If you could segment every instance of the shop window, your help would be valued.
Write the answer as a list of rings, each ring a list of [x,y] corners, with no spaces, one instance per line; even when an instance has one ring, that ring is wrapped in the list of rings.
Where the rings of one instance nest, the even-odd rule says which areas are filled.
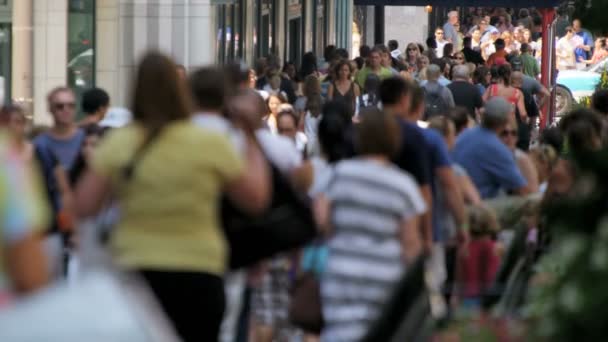
[[[234,4],[217,6],[217,39],[216,43],[217,59],[218,63],[225,63],[237,59],[243,58],[244,30],[245,25],[244,22],[246,6],[244,6],[244,0],[240,0]]]
[[[73,89],[79,100],[84,91],[95,86],[95,0],[69,0],[68,15],[68,57],[67,74],[68,86]]]
[[[302,14],[303,7],[302,0],[289,0],[286,9],[286,27],[287,33],[285,37],[286,39],[286,49],[287,61],[294,62],[298,65],[301,63],[301,58],[303,53],[302,48],[303,15]]]
[[[12,58],[11,43],[11,24],[3,23],[0,26],[0,104],[5,103],[9,103],[11,98],[10,90],[11,88],[11,62]]]

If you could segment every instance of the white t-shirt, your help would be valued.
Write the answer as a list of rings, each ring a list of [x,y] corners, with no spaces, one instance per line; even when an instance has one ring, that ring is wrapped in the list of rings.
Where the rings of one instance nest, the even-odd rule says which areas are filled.
[[[568,40],[565,36],[558,41],[556,49],[557,51],[557,56],[558,68],[571,68],[575,67],[576,63],[575,58],[575,49],[572,44],[572,40]]]
[[[322,114],[315,117],[308,111],[307,111],[304,118],[304,133],[307,137],[308,141],[307,155],[311,156],[312,155],[318,155],[319,152],[317,136],[318,134],[318,127],[320,120],[321,122]]]
[[[245,152],[245,139],[243,132],[234,127],[228,120],[219,114],[199,112],[193,115],[192,120],[197,126],[223,134],[228,135],[236,151],[243,155]]]
[[[436,50],[435,48],[437,58],[443,58],[444,50],[445,45],[449,43],[448,41],[444,41],[442,42],[436,41],[437,46]]]
[[[283,136],[275,135],[268,130],[264,129],[256,130],[256,136],[263,150],[272,163],[283,172],[288,172],[301,165],[302,161],[302,157],[296,148],[295,144],[290,139]]]

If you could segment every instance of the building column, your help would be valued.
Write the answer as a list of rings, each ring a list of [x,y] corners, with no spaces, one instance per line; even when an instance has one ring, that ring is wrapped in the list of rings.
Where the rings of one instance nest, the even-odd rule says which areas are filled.
[[[186,59],[184,63],[187,67],[200,66],[210,64],[215,62],[216,48],[216,39],[214,26],[214,22],[212,13],[215,8],[210,2],[210,0],[179,0],[188,3],[187,10],[184,16],[187,26],[187,34],[188,38],[186,44]]]
[[[353,11],[353,0],[335,0],[335,8],[336,10],[334,18],[335,18],[335,25],[336,47],[345,49],[350,52],[352,44],[352,33]]]
[[[188,70],[214,62],[216,37],[213,28],[212,6],[209,0],[97,0],[97,68],[96,73],[98,86],[105,89],[111,96],[112,106],[128,107],[131,84],[139,60],[146,51],[156,49],[172,57],[176,63],[184,65]]]
[[[244,50],[244,61],[253,67],[256,59],[255,57],[254,40],[254,36],[253,32],[254,24],[256,20],[256,13],[254,13],[254,2],[258,0],[245,0],[244,4],[246,8],[246,12],[245,25],[243,33],[243,38],[245,39]]]
[[[33,53],[34,57],[33,118],[35,124],[46,125],[52,124],[52,118],[48,112],[46,100],[47,93],[52,89],[58,86],[66,86],[67,82],[67,11],[68,5],[67,0],[33,0],[34,44]]]
[[[121,31],[119,24],[119,0],[96,0],[96,46],[95,50],[96,56],[96,86],[107,91],[110,97],[112,106],[125,101],[121,98],[125,96],[119,92],[119,54],[120,48],[119,39]]]
[[[12,80],[11,84],[13,101],[18,103],[25,109],[26,113],[33,115],[33,62],[32,64],[33,56],[33,0],[21,0],[13,2],[12,43]]]

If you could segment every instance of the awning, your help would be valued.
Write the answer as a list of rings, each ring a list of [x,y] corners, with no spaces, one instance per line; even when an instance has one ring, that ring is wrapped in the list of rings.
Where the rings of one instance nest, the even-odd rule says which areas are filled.
[[[553,8],[558,6],[560,1],[558,0],[537,0],[533,1],[527,0],[354,0],[354,5],[372,5],[395,6],[425,6],[429,5],[433,6],[454,7],[499,7],[522,8],[527,8],[532,6],[536,8]]]

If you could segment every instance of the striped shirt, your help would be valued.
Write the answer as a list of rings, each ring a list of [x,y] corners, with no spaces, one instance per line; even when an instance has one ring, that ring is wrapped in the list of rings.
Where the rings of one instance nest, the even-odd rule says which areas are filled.
[[[322,341],[356,341],[363,337],[369,326],[378,316],[393,287],[405,271],[399,235],[401,222],[423,213],[425,209],[425,204],[413,178],[393,165],[384,165],[374,161],[361,159],[355,159],[338,163],[327,194],[332,204],[332,212],[331,217],[334,236],[328,241],[329,255],[327,267],[321,282],[321,291],[324,316],[326,323],[322,336]]]

